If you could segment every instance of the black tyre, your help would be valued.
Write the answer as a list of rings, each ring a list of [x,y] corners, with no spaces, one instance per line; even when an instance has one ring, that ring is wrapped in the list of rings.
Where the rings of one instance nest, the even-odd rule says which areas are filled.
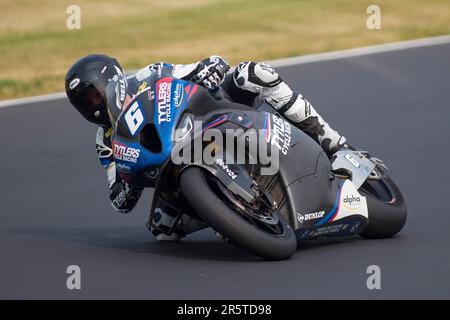
[[[188,167],[181,175],[180,182],[181,188],[188,202],[196,212],[198,216],[214,229],[230,240],[234,244],[247,250],[262,258],[269,260],[280,260],[289,258],[296,250],[297,244],[295,235],[290,225],[282,215],[277,213],[279,220],[277,226],[278,232],[272,233],[256,223],[252,223],[251,219],[245,217],[230,206],[219,190],[211,186],[211,179],[215,179],[206,171],[198,167]]]
[[[367,238],[383,238],[390,237],[396,234],[402,229],[406,222],[407,216],[407,208],[403,197],[399,189],[383,168],[377,166],[376,170],[378,175],[377,179],[368,179],[361,187],[359,191],[366,197],[368,206],[369,222],[360,235]]]

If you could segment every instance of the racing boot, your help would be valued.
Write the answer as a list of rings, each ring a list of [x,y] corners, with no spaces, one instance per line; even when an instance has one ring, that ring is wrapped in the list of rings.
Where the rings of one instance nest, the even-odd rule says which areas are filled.
[[[208,227],[205,223],[197,219],[195,219],[186,214],[182,214],[182,215],[178,222],[176,221],[178,214],[177,210],[170,206],[164,205],[160,202],[152,215],[149,214],[146,221],[146,225],[150,232],[155,236],[158,241],[177,241],[189,234]],[[169,231],[175,222],[177,224],[172,235],[167,235],[162,231]]]
[[[234,83],[238,88],[258,94],[260,98],[265,100],[285,118],[291,123],[312,137],[325,151],[329,157],[342,148],[350,148],[346,141],[346,138],[330,127],[316,111],[310,103],[299,93],[294,93],[290,87],[284,82],[276,71],[269,65],[263,63],[247,62],[241,62],[236,68],[233,74]]]

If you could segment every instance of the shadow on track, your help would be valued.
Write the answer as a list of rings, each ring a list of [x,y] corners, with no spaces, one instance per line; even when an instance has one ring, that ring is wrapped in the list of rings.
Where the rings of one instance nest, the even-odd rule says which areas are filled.
[[[11,233],[22,235],[45,237],[76,243],[89,247],[96,247],[120,250],[126,250],[141,253],[148,253],[180,258],[228,261],[257,262],[262,260],[233,245],[221,241],[215,238],[211,229],[203,231],[201,236],[195,235],[188,236],[179,242],[157,242],[152,235],[149,235],[146,229],[139,227],[80,227],[78,228],[27,228],[10,230]],[[361,238],[353,236],[345,238],[325,238],[314,240],[304,241],[299,244],[295,257],[301,257],[302,253],[324,247],[333,247],[353,242]]]
[[[96,247],[120,250],[126,250],[141,253],[148,253],[190,259],[220,260],[227,261],[257,261],[257,258],[240,249],[216,239],[212,233],[204,235],[200,240],[198,236],[192,238],[189,236],[178,242],[158,242],[145,228],[137,227],[82,227],[78,228],[27,228],[10,230],[11,233],[22,235],[45,237],[76,243],[89,247]]]

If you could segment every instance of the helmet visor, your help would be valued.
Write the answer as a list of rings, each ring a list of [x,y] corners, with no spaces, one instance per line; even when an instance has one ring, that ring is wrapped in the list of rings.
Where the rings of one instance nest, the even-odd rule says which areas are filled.
[[[109,125],[109,120],[106,108],[105,94],[105,90],[104,86],[99,83],[93,82],[89,84],[85,83],[80,83],[76,89],[69,98],[72,103],[83,116],[89,121],[98,124]]]

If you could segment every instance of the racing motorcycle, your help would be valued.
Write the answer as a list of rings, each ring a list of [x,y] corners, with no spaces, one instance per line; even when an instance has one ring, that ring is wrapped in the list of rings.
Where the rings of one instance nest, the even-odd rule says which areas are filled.
[[[255,108],[236,103],[217,95],[194,83],[170,77],[164,77],[155,80],[132,99],[121,112],[114,131],[113,150],[123,150],[121,154],[115,154],[117,169],[124,180],[135,185],[155,188],[154,198],[162,197],[179,208],[177,217],[170,227],[153,226],[168,235],[172,234],[184,212],[204,222],[215,230],[230,242],[264,259],[277,260],[289,258],[296,250],[299,241],[326,236],[345,236],[359,234],[366,238],[381,238],[393,236],[401,230],[406,221],[407,211],[402,194],[389,175],[388,169],[380,160],[371,157],[366,152],[349,150],[339,151],[330,159],[319,145],[309,136],[279,116],[276,111],[264,102]],[[260,138],[278,157],[278,169],[269,174],[262,174],[262,169],[267,168],[267,164],[262,164],[250,151],[252,144],[244,140],[244,152],[251,161],[238,162],[230,147],[219,145],[215,139],[197,139],[213,129],[223,135],[238,131],[234,137],[235,141],[252,130],[261,134]],[[195,161],[193,147],[196,143],[204,151],[208,149],[214,157],[213,161]],[[174,161],[174,149],[189,161]],[[149,214],[155,214],[155,199]],[[195,129],[195,123],[202,123],[198,130]]]

